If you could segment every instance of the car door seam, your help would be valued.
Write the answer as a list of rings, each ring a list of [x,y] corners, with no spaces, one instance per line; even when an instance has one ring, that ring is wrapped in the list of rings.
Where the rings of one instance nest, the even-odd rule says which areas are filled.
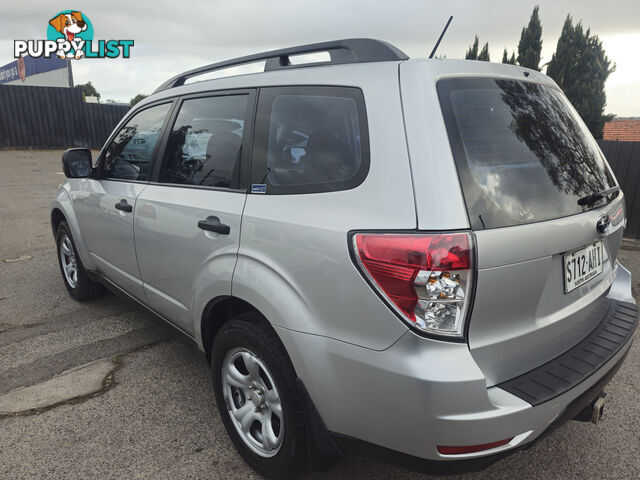
[[[234,265],[231,278],[230,289],[230,295],[233,296],[233,284],[238,261],[242,235],[242,227],[244,218],[244,214],[246,207],[249,193],[245,193],[245,197],[243,206],[242,211],[240,217],[240,222],[238,235],[238,239]]]
[[[140,283],[144,297],[148,301],[146,292],[145,287],[145,283],[142,277],[142,272],[139,263],[136,238],[135,232],[136,216],[136,209],[138,200],[140,196],[146,189],[149,184],[148,182],[138,194],[134,199],[133,203],[132,218],[132,232],[134,252],[135,257],[136,261],[136,265],[138,270],[138,279]]]

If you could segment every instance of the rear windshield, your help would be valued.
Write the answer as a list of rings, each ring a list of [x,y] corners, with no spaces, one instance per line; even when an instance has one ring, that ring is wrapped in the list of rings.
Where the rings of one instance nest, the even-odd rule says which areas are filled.
[[[548,220],[575,214],[602,204],[579,206],[578,199],[615,186],[615,182],[593,138],[564,96],[559,90],[534,83],[521,81],[483,78],[443,79],[438,84],[438,92],[472,227],[477,229],[502,227]]]

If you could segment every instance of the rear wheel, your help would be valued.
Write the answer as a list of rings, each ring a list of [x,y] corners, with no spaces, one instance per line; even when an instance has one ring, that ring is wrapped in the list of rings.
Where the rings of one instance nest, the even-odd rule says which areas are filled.
[[[82,301],[96,298],[101,295],[104,291],[101,285],[91,280],[88,276],[77,253],[73,239],[66,221],[61,221],[57,230],[56,238],[58,257],[58,261],[65,285],[70,295],[77,300]]]
[[[273,478],[292,478],[306,471],[306,456],[302,405],[295,386],[295,372],[283,345],[268,323],[256,312],[249,312],[235,318],[222,326],[215,339],[212,351],[212,367],[214,391],[217,405],[226,429],[239,452],[250,466],[263,476]]]

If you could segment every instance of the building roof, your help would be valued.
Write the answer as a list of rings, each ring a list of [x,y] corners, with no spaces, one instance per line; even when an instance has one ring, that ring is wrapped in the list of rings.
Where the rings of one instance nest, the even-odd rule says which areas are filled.
[[[632,141],[636,141],[640,142],[640,118],[616,118],[611,121],[604,124],[603,135],[603,140]]]

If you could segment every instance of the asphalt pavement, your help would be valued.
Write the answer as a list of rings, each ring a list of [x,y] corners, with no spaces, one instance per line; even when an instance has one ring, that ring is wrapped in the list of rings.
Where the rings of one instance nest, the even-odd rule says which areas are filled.
[[[25,414],[0,416],[0,479],[238,479],[259,478],[236,453],[215,410],[209,367],[197,348],[137,306],[110,295],[88,303],[77,303],[68,296],[59,273],[49,218],[49,204],[63,178],[59,151],[4,151],[0,153],[0,395],[21,388],[43,384],[63,372],[100,360],[111,361],[113,366],[97,391],[54,406],[31,410]],[[636,342],[622,368],[609,386],[604,418],[598,426],[571,421],[526,451],[516,453],[479,473],[445,477],[451,479],[636,479],[640,477],[640,343]],[[308,474],[308,479],[424,479],[437,478],[354,457],[325,472]],[[625,241],[619,259],[634,273],[634,296],[640,291],[640,242]]]

